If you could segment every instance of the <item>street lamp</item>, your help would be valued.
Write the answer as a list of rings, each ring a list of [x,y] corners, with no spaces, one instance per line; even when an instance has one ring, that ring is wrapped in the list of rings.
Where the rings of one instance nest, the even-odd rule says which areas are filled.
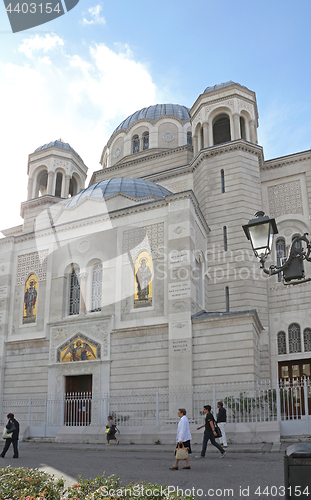
[[[251,243],[254,254],[259,260],[264,273],[270,276],[283,272],[284,284],[299,284],[311,280],[311,278],[305,278],[303,260],[311,261],[310,255],[311,251],[311,245],[306,233],[302,236],[295,237],[290,249],[288,258],[280,266],[272,265],[267,269],[265,266],[265,262],[272,249],[273,238],[278,232],[275,219],[271,219],[261,211],[255,214],[255,218],[250,220],[243,228],[247,238]],[[305,242],[307,247],[303,248],[302,242]]]

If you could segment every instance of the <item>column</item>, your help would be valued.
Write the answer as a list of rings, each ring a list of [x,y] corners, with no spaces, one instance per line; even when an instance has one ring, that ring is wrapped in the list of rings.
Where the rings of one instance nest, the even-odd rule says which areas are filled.
[[[33,180],[34,179],[30,178],[28,180],[28,193],[27,200],[29,200],[33,199],[34,196],[33,191]]]
[[[204,147],[208,147],[210,145],[209,140],[209,126],[207,122],[206,122],[204,123],[203,124],[203,131]]]
[[[231,137],[231,140],[241,139],[240,122],[240,118],[238,114],[237,113],[233,115],[233,137]]]
[[[50,195],[54,194],[53,193],[53,189],[54,173],[53,171],[49,171],[48,174],[47,190],[47,194]]]
[[[65,184],[64,193],[64,197],[67,198],[69,194],[69,188],[71,176],[70,175],[66,175],[65,178]]]
[[[84,315],[87,311],[86,299],[87,285],[87,280],[88,274],[85,272],[80,272],[80,295],[81,299],[80,312]]]
[[[199,136],[195,135],[193,137],[193,141],[194,157],[198,152],[198,137]]]
[[[208,127],[209,139],[208,143],[211,147],[212,146],[214,145],[213,132],[213,128],[212,123],[208,123]]]
[[[250,120],[249,124],[250,128],[250,142],[257,144],[257,137],[255,121],[254,120]]]

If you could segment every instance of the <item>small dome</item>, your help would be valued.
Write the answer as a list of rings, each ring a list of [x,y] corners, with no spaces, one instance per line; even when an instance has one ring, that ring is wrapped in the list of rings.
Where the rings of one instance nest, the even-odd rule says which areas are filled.
[[[79,193],[68,202],[66,206],[70,208],[86,198],[103,199],[115,194],[122,193],[137,199],[138,198],[143,198],[152,196],[159,200],[165,199],[163,198],[172,194],[169,190],[155,183],[141,179],[131,178],[113,178],[108,180],[104,180],[90,186]]]
[[[60,140],[56,140],[37,148],[34,152],[37,152],[51,147],[55,147],[67,150],[73,151],[80,159],[83,163],[84,163],[82,159],[72,147],[67,143],[63,142]]]
[[[241,86],[241,85],[237,83],[232,81],[230,81],[223,83],[219,84],[209,87],[208,87],[204,90],[203,94],[211,92],[215,90],[220,90],[226,87],[228,87],[232,85],[237,85]]]
[[[148,119],[152,121],[162,116],[175,116],[183,121],[190,120],[189,108],[181,105],[175,104],[157,104],[142,109],[137,111],[125,119],[115,130],[112,135],[114,135],[117,131],[122,130],[127,130],[127,128],[135,122],[141,119]]]

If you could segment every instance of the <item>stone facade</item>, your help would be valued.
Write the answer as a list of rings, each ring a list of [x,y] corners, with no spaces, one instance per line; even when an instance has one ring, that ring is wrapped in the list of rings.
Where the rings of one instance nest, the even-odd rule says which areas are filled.
[[[311,288],[307,282],[299,287],[285,286],[275,276],[268,279],[262,275],[241,228],[260,208],[277,219],[279,231],[275,242],[282,240],[287,250],[294,235],[310,232],[311,154],[304,152],[265,162],[262,147],[257,144],[258,113],[255,93],[233,82],[205,89],[190,109],[171,105],[158,116],[159,108],[130,117],[114,133],[103,150],[101,159],[102,169],[93,173],[88,190],[75,194],[84,187],[87,168],[77,153],[59,140],[48,144],[29,155],[28,173],[29,177],[28,200],[22,203],[23,226],[6,230],[0,244],[0,390],[3,395],[40,393],[60,395],[69,391],[88,391],[97,396],[115,390],[147,389],[246,381],[258,382],[285,376],[284,365],[291,372],[297,365],[307,376],[310,369]],[[148,281],[139,281],[137,272],[149,268]],[[311,264],[305,264],[306,274],[310,276]],[[272,260],[278,259],[274,247]],[[29,279],[34,282],[29,292]]]

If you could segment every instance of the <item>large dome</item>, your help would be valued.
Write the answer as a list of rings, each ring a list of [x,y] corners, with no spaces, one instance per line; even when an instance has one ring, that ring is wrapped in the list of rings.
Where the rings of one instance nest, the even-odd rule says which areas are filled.
[[[122,193],[137,199],[138,198],[143,198],[152,196],[156,199],[160,200],[164,199],[164,197],[172,194],[169,190],[155,183],[141,179],[131,178],[113,178],[108,180],[104,180],[90,186],[79,193],[68,202],[66,206],[70,208],[86,198],[101,199],[106,198],[114,194]]]
[[[122,130],[128,130],[126,129],[135,122],[141,119],[148,119],[152,121],[162,116],[175,116],[183,121],[190,120],[189,108],[178,104],[157,104],[142,109],[137,111],[125,119],[115,130],[112,135],[114,135],[117,131]]]

